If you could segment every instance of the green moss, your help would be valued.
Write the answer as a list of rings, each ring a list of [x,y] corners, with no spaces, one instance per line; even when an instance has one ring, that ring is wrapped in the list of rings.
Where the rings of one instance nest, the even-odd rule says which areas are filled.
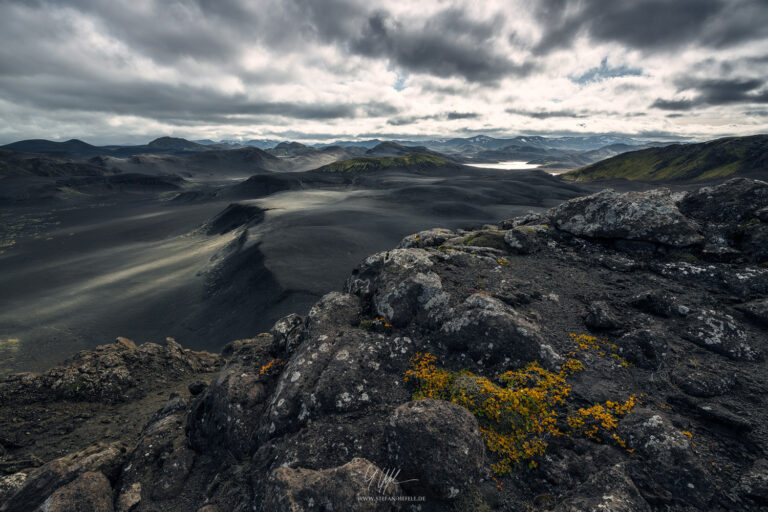
[[[690,253],[684,253],[680,254],[680,260],[681,260],[688,263],[693,264],[697,263],[699,261],[698,257]]]
[[[415,165],[431,167],[435,167],[448,164],[448,160],[432,155],[420,153],[412,153],[404,156],[390,157],[355,158],[332,163],[317,169],[322,172],[337,173],[350,173],[367,172],[391,168],[405,167]]]
[[[369,330],[373,327],[373,321],[369,319],[365,319],[361,320],[358,326],[360,329]]]
[[[498,231],[479,231],[471,234],[463,238],[461,243],[466,246],[487,247],[498,249],[503,251],[507,250],[507,246],[504,240],[504,232]]]
[[[650,181],[671,180],[699,180],[717,179],[735,175],[741,172],[759,168],[765,153],[765,147],[768,137],[760,136],[724,138],[700,144],[674,145],[628,152],[561,175],[564,179],[577,182],[617,179]]]

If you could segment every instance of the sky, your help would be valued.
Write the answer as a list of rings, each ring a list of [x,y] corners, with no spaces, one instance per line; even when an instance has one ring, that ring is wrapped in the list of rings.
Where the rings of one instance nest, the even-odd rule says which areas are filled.
[[[420,0],[416,1],[346,0],[0,0],[0,143],[37,137],[58,140],[76,138],[99,144],[140,143],[161,135],[218,140],[280,139],[312,142],[366,138],[419,139],[484,134],[494,136],[618,133],[647,139],[682,138],[697,140],[768,132],[768,2],[764,0]]]

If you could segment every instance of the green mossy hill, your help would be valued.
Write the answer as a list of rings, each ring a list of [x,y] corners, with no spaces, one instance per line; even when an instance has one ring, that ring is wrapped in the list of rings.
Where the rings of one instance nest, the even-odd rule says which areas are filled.
[[[344,173],[353,173],[374,171],[383,169],[414,166],[425,167],[435,167],[449,164],[448,160],[432,155],[420,153],[412,153],[404,156],[384,157],[356,158],[335,162],[319,168],[318,171],[335,173],[339,172]]]
[[[763,172],[768,173],[768,135],[758,135],[746,137],[730,137],[697,144],[674,145],[629,152],[566,173],[562,176],[567,180],[583,182],[616,179],[623,179],[635,181],[699,181],[737,176],[741,174]]]

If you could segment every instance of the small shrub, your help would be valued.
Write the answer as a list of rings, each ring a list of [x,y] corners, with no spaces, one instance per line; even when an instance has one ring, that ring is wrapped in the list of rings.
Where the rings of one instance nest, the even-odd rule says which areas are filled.
[[[415,385],[414,400],[429,398],[450,401],[466,408],[477,417],[486,446],[498,459],[491,467],[496,474],[504,475],[525,461],[529,467],[537,467],[536,459],[544,454],[550,438],[567,435],[583,436],[598,442],[610,439],[623,449],[627,444],[615,432],[619,419],[630,412],[639,401],[634,395],[624,402],[609,401],[586,408],[574,408],[567,402],[571,389],[566,377],[584,369],[582,362],[574,358],[567,359],[558,372],[547,371],[536,362],[529,363],[523,369],[504,372],[493,381],[465,370],[453,372],[437,367],[435,355],[418,352],[411,360],[411,365],[405,374],[404,380]],[[585,345],[590,346],[592,340],[585,340]]]

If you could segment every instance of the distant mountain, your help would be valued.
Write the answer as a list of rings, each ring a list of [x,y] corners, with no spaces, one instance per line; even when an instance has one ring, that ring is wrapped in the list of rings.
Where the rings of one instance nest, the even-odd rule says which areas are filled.
[[[32,139],[15,142],[1,147],[0,148],[19,152],[45,154],[88,156],[94,156],[103,152],[100,148],[86,143],[77,139],[73,139],[63,142],[58,142],[42,139]]]
[[[99,176],[107,172],[107,168],[102,162],[94,161],[71,161],[53,154],[42,156],[20,152],[0,150],[0,177],[23,176],[52,177],[75,176]]]
[[[189,151],[207,151],[210,149],[204,145],[193,142],[185,139],[165,136],[156,139],[148,143],[147,147],[153,150]]]
[[[247,148],[224,150],[214,150],[197,153],[185,159],[190,167],[209,168],[215,169],[224,167],[233,169],[252,170],[254,173],[259,170],[285,170],[288,166],[278,158],[256,147],[245,147]]]
[[[755,135],[757,136],[723,138],[703,143],[682,145],[678,144],[627,152],[567,173],[562,176],[571,181],[594,181],[616,179],[647,181],[696,181],[721,178],[739,175],[760,175],[768,178],[768,135]]]
[[[400,156],[412,153],[430,153],[432,152],[423,146],[406,146],[393,142],[383,142],[365,152],[366,156],[380,157],[389,156]]]
[[[393,168],[414,167],[422,168],[443,166],[452,164],[448,160],[431,154],[411,153],[404,156],[356,158],[335,162],[317,169],[318,172],[333,173],[349,173],[368,172]]]
[[[249,140],[241,144],[248,146],[256,147],[262,150],[272,148],[280,143],[281,141],[270,139],[252,139],[254,140]],[[221,141],[231,143],[237,141]]]
[[[268,153],[277,157],[291,157],[317,153],[321,150],[296,142],[281,142],[274,147],[264,150]]]

